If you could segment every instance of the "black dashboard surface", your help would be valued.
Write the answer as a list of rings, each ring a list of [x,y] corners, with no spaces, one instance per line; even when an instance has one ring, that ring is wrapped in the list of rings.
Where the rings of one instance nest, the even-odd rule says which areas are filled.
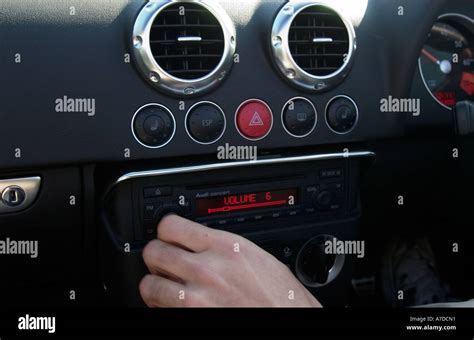
[[[237,32],[237,51],[241,61],[235,64],[224,83],[214,91],[198,98],[174,98],[154,90],[136,70],[133,59],[129,60],[132,41],[131,34],[134,20],[146,1],[3,0],[0,5],[0,71],[3,80],[0,93],[0,169],[11,169],[48,165],[153,159],[215,153],[217,145],[200,145],[192,141],[185,132],[184,117],[188,108],[198,101],[212,101],[221,106],[229,122],[233,122],[236,109],[244,100],[258,98],[268,103],[275,115],[275,123],[268,137],[258,142],[249,142],[239,135],[234,124],[228,124],[226,132],[218,144],[255,145],[264,150],[336,144],[402,136],[405,119],[403,115],[380,112],[380,99],[390,96],[406,98],[424,38],[446,1],[416,0],[395,1],[391,0],[345,1],[360,9],[351,13],[357,36],[357,49],[352,69],[345,81],[334,89],[320,94],[304,93],[288,84],[278,73],[273,64],[269,49],[272,20],[286,1],[245,1],[245,7],[238,1],[218,1],[234,21]],[[177,122],[177,130],[173,140],[163,148],[150,150],[137,143],[131,132],[131,120],[137,109],[148,103],[161,103],[173,112]],[[294,138],[285,132],[279,118],[282,107],[289,99],[302,95],[313,101],[320,117],[315,131],[306,138]],[[336,95],[349,95],[358,105],[360,114],[359,123],[354,131],[345,135],[336,134],[329,129],[323,119],[326,104]],[[65,97],[95,99],[95,114],[55,112],[55,100]],[[404,6],[404,16],[397,15],[399,6]]]
[[[46,250],[39,261],[10,257],[1,259],[13,279],[0,283],[1,300],[7,305],[47,305],[50,290],[58,304],[113,305],[122,298],[127,306],[143,306],[137,287],[145,271],[140,249],[156,235],[156,227],[165,214],[176,213],[204,224],[246,236],[295,270],[301,250],[314,237],[331,234],[342,240],[368,236],[371,248],[370,261],[378,262],[381,256],[372,249],[384,246],[383,240],[402,234],[429,236],[438,234],[445,243],[469,230],[471,199],[462,196],[473,191],[468,145],[453,135],[453,112],[438,104],[428,92],[420,72],[419,57],[434,23],[442,14],[455,13],[474,18],[473,0],[318,0],[326,5],[339,5],[355,30],[357,46],[347,78],[324,92],[306,91],[291,84],[281,73],[272,53],[272,25],[290,0],[199,0],[220,5],[235,26],[236,56],[224,81],[211,91],[195,96],[174,96],[154,88],[144,76],[134,53],[134,25],[148,4],[147,0],[4,0],[0,2],[0,171],[0,234],[6,237],[38,240]],[[299,207],[280,210],[244,210],[241,215],[195,216],[191,208],[198,196],[215,195],[226,198],[259,196],[264,190],[297,194]],[[153,149],[139,143],[132,132],[137,109],[154,102],[169,109],[176,122],[176,132],[169,143]],[[194,104],[211,101],[222,109],[227,125],[221,139],[211,144],[198,143],[186,132],[186,114]],[[273,113],[273,126],[266,137],[252,141],[240,134],[234,120],[239,106],[250,98],[265,101]],[[286,131],[281,115],[286,103],[303,96],[318,111],[316,128],[300,139]],[[338,95],[352,99],[358,107],[358,122],[354,129],[344,134],[333,131],[325,118],[327,105]],[[322,301],[346,306],[353,289],[350,282],[361,263],[348,260],[336,285],[318,288]],[[258,156],[250,162],[216,157],[219,146],[258,146]],[[380,101],[389,97],[419,101],[420,115],[403,112],[382,112]],[[37,191],[19,206],[7,207],[12,198],[3,194],[23,188],[18,184],[33,178]],[[68,98],[94,102],[93,111],[58,109],[57,105]],[[80,292],[77,302],[68,297],[71,288]],[[402,194],[406,200],[403,209],[398,203]],[[125,250],[124,244],[132,245],[132,251]],[[465,283],[470,294],[471,280]],[[161,5],[168,0],[153,0]]]

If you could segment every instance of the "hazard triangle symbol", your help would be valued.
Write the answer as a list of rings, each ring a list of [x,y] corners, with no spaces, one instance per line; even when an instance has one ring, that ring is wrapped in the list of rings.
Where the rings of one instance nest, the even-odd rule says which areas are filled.
[[[250,120],[249,126],[263,126],[264,124],[264,123],[260,116],[258,112],[255,112],[251,121]]]

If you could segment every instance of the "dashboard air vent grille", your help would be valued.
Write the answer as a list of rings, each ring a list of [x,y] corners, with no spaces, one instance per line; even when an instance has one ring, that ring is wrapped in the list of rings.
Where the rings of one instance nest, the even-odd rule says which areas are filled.
[[[223,29],[214,15],[201,5],[192,3],[177,3],[163,9],[156,17],[152,25],[150,33],[150,44],[154,59],[163,70],[172,76],[180,79],[191,80],[202,78],[213,72],[219,64],[223,56],[225,46]]]
[[[336,72],[344,65],[346,56],[349,52],[349,33],[343,21],[336,12],[327,7],[319,5],[314,5],[300,12],[294,19],[291,25],[289,33],[289,45],[291,54],[296,64],[303,70],[311,75],[320,77],[327,76]]]

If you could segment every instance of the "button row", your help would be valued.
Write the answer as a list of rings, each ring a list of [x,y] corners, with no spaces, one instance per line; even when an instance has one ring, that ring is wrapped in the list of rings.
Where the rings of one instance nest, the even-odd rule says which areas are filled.
[[[139,109],[135,114],[132,123],[133,134],[137,141],[144,146],[151,148],[159,148],[169,144],[176,131],[176,122],[170,110],[160,104],[148,104]],[[227,123],[224,112],[217,104],[207,101],[203,101],[192,106],[187,113],[185,119],[185,129],[190,138],[197,143],[206,145],[215,143],[224,135]],[[264,101],[257,99],[251,99],[242,103],[237,110],[235,116],[235,126],[242,137],[252,141],[258,141],[268,136],[274,124],[272,109]],[[299,138],[307,137],[315,130],[318,120],[317,109],[311,101],[303,97],[295,97],[285,104],[281,113],[281,120],[283,127],[287,133],[294,137]],[[330,129],[339,134],[345,134],[353,130],[359,118],[358,109],[354,101],[346,96],[338,96],[330,100],[326,109],[326,122]]]
[[[218,220],[206,221],[197,221],[200,223],[207,226],[212,227],[221,227],[232,224],[240,224],[245,223],[258,222],[270,219],[275,219],[283,217],[294,216],[300,215],[302,212],[301,208],[283,212],[276,212],[256,215],[250,216],[244,216],[232,218]]]

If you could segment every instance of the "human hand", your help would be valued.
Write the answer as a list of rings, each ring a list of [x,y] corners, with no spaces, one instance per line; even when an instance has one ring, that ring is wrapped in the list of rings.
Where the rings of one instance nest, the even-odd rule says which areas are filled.
[[[143,250],[143,258],[151,274],[144,277],[139,287],[142,298],[149,307],[322,307],[312,295],[294,276],[288,268],[271,255],[248,240],[235,234],[209,228],[174,215],[168,215],[162,219],[158,227],[158,239],[151,241]]]

